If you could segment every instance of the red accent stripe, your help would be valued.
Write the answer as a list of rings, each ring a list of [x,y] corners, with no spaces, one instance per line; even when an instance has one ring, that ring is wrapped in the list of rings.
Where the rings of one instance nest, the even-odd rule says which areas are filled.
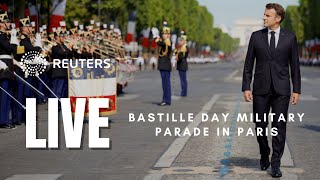
[[[85,113],[88,113],[89,111],[88,106],[88,102],[89,98],[109,98],[109,107],[108,109],[102,108],[98,111],[101,113],[102,112],[106,112],[115,111],[117,106],[116,105],[116,95],[112,95],[110,96],[82,96],[84,97],[79,96],[75,97],[77,96],[70,96],[71,108],[71,112],[74,113],[76,108],[76,99],[79,98],[86,98],[86,102]]]
[[[127,33],[125,41],[127,42],[125,43],[129,43],[132,42],[133,38],[133,34]]]
[[[149,39],[147,38],[143,38],[142,41],[142,46],[146,48],[149,48]]]

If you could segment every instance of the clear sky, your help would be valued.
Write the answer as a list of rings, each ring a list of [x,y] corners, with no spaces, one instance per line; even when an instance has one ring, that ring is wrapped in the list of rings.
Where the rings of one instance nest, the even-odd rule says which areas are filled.
[[[202,5],[206,6],[209,11],[214,17],[214,24],[217,25],[223,25],[229,27],[227,28],[232,28],[235,21],[235,20],[245,18],[249,18],[262,19],[266,4],[269,3],[273,2],[281,4],[285,9],[288,5],[299,5],[299,0],[276,0],[272,1],[264,0],[198,0],[199,4]]]

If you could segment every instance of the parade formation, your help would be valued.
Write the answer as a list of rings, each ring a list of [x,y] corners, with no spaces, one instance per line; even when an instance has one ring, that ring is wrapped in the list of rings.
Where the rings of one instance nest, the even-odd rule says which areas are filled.
[[[108,59],[116,61],[116,67],[113,67],[116,72],[116,85],[112,84],[104,84],[104,86],[113,86],[117,94],[121,93],[123,88],[127,86],[129,81],[133,80],[137,69],[134,65],[133,61],[139,62],[139,58],[132,58],[126,54],[126,49],[121,34],[120,30],[112,25],[102,24],[93,20],[90,21],[90,25],[85,26],[74,20],[74,27],[67,29],[65,21],[59,21],[59,27],[53,27],[51,32],[46,25],[42,25],[37,33],[35,22],[31,22],[29,17],[20,19],[18,28],[9,19],[7,12],[0,15],[1,39],[1,53],[0,57],[1,73],[1,107],[5,113],[1,113],[0,128],[13,128],[17,125],[21,125],[25,120],[25,98],[37,98],[37,104],[47,103],[48,98],[66,98],[71,97],[73,106],[75,103],[70,92],[77,92],[69,89],[82,88],[88,89],[88,87],[70,87],[71,79],[84,77],[83,70],[77,67],[78,63],[93,64],[99,64],[98,60]],[[159,58],[153,66],[156,64],[161,76],[163,93],[162,102],[158,104],[161,106],[171,105],[171,90],[170,73],[174,67],[172,60],[177,62],[176,68],[179,72],[179,76],[181,81],[181,97],[187,96],[187,81],[186,72],[188,68],[187,60],[188,56],[187,37],[184,31],[181,31],[181,37],[177,47],[171,41],[171,32],[166,21],[163,23],[162,38],[159,35],[159,30],[156,28],[152,28],[153,39],[157,43],[159,51]],[[111,102],[116,110],[116,97],[112,96]],[[93,74],[89,74],[87,78]]]
[[[86,64],[90,61],[105,59],[117,61],[117,67],[113,67],[113,72],[117,71],[113,78],[115,79],[117,73],[117,84],[105,84],[105,86],[115,86],[111,89],[118,89],[126,86],[128,82],[134,79],[134,74],[137,69],[132,64],[132,59],[125,55],[125,50],[120,30],[111,25],[107,29],[107,24],[94,23],[92,19],[89,26],[79,25],[78,21],[74,21],[74,27],[69,30],[67,30],[65,21],[60,21],[60,26],[52,28],[52,32],[48,32],[47,25],[42,25],[37,33],[35,22],[31,22],[29,17],[24,18],[19,20],[19,25],[18,29],[10,20],[6,11],[0,17],[0,43],[1,47],[0,53],[1,79],[0,77],[1,89],[1,110],[2,108],[0,128],[12,128],[25,122],[25,98],[37,98],[37,104],[46,103],[48,98],[65,98],[70,97],[68,82],[70,81],[68,69],[60,66],[60,64],[54,64],[56,60],[67,60],[67,65],[73,65],[68,62],[75,60],[85,60]],[[74,70],[69,70],[74,73],[75,77],[80,77],[82,70],[77,72],[77,66]],[[40,65],[44,66],[41,70]],[[42,61],[38,61],[39,57]]]

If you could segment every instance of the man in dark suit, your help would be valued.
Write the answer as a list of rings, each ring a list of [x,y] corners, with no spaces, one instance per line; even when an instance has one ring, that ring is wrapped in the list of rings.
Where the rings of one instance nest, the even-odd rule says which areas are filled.
[[[281,121],[277,122],[281,112],[287,120],[288,109],[291,91],[290,86],[290,79],[289,68],[291,72],[291,79],[293,87],[293,92],[291,95],[291,104],[294,105],[298,102],[301,91],[301,78],[299,64],[298,48],[295,34],[280,27],[285,15],[285,11],[281,5],[274,3],[269,3],[266,7],[263,17],[265,29],[252,33],[249,44],[243,72],[242,90],[244,93],[244,99],[248,102],[253,101],[253,109],[254,117],[258,114],[258,119],[263,119],[264,113],[268,114],[271,108],[273,113],[275,113],[274,120],[271,126],[277,128],[278,135],[272,137],[272,146],[273,150],[271,160],[272,171],[271,175],[274,177],[281,177],[280,162],[284,151],[286,135],[286,122]],[[268,128],[268,122],[259,122],[254,119],[256,126],[256,130],[261,128],[263,129],[262,136],[257,136],[257,140],[259,144],[261,158],[260,160],[261,170],[266,170],[270,164],[269,158],[270,150],[265,129]],[[253,92],[251,94],[250,86],[252,78],[252,73],[254,64],[254,60],[256,60],[253,88]]]

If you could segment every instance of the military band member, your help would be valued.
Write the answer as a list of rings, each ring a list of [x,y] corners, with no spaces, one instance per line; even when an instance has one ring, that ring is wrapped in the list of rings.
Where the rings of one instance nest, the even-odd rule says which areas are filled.
[[[187,41],[187,37],[184,33],[183,31],[181,32],[180,43],[176,53],[177,67],[178,72],[179,70],[179,74],[181,85],[181,96],[183,97],[187,96],[187,77],[186,72],[188,69],[187,57],[188,57]]]
[[[12,54],[16,52],[16,47],[18,43],[14,29],[11,33],[12,35],[10,39],[6,32],[10,29],[10,22],[7,13],[5,12],[4,14],[0,14],[0,60],[4,67],[5,65],[7,69],[4,69],[0,70],[0,85],[3,90],[0,90],[0,107],[1,111],[0,116],[0,128],[14,128],[14,126],[13,122],[9,120],[9,115],[12,101],[11,97],[7,94],[6,93],[12,94],[13,88],[13,74],[9,72],[13,70],[14,66],[13,65],[13,59]]]
[[[57,98],[67,98],[68,96],[68,76],[67,69],[65,68],[58,68],[56,67],[52,69],[52,89],[54,93],[59,97]],[[64,44],[65,40],[66,32],[64,32],[59,29],[57,30],[56,30],[54,34],[57,44],[56,46],[52,47],[52,59],[58,59],[62,61],[64,59],[72,59],[73,55],[72,48],[72,42],[69,43],[69,47],[68,47]]]
[[[19,23],[20,33],[21,31],[20,42],[20,46],[23,47],[24,51],[24,55],[32,51],[40,52],[41,50],[41,38],[39,34],[38,33],[35,39],[34,37],[34,33],[33,35],[34,29],[31,24],[29,17],[21,19],[20,19]],[[36,96],[36,95],[32,90],[31,88],[26,88],[25,90],[25,94],[26,98],[32,98]],[[30,84],[34,86],[36,85],[37,81],[38,80],[34,77],[28,76],[27,78],[26,76],[26,81]],[[19,58],[18,58],[19,60],[21,59]],[[34,46],[33,44],[34,41]]]
[[[164,22],[164,26],[162,32],[162,38],[160,38],[158,29],[156,28],[152,28],[153,38],[154,36],[155,41],[159,47],[159,52],[158,69],[160,72],[161,77],[162,81],[163,96],[162,101],[159,105],[162,106],[171,105],[171,85],[170,81],[171,65],[171,49],[170,32],[170,28],[168,27],[166,22]]]

